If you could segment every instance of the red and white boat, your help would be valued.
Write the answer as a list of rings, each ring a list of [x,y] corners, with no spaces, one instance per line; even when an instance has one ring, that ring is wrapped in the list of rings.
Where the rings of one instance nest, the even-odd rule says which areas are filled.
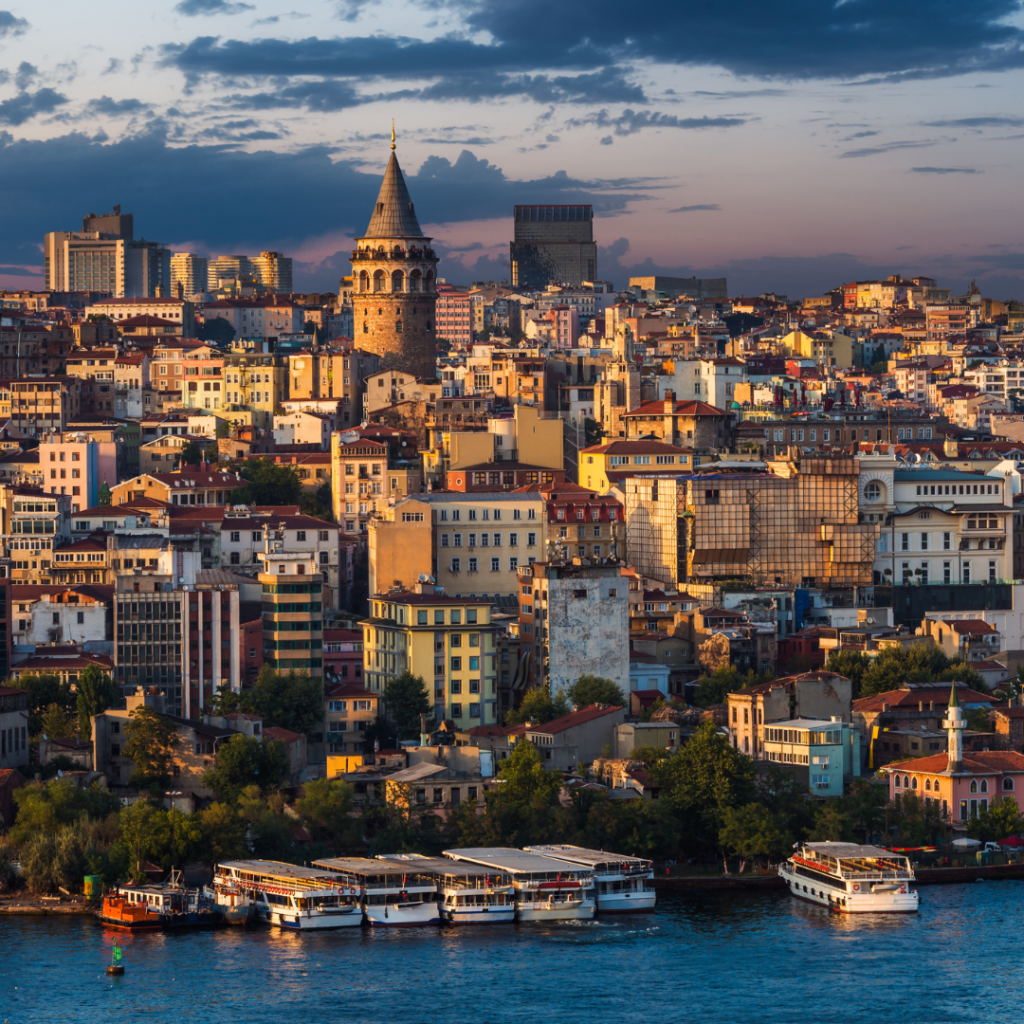
[[[810,842],[802,845],[800,850],[779,866],[778,872],[795,897],[824,906],[838,913],[913,913],[918,911],[919,897],[913,886],[915,878],[909,858],[877,847],[837,842]]]

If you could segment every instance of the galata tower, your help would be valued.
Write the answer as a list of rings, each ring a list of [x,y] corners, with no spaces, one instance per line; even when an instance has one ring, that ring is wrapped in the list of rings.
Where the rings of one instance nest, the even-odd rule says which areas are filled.
[[[399,369],[421,379],[436,379],[435,319],[437,258],[420,226],[395,152],[395,134],[392,126],[391,155],[369,225],[363,236],[356,239],[357,248],[352,252],[355,347],[379,354],[383,368]]]

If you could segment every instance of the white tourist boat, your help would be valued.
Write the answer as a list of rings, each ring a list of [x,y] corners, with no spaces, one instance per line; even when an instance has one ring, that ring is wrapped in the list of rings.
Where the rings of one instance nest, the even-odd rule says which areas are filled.
[[[515,920],[515,900],[512,879],[506,872],[465,862],[457,862],[447,858],[431,858],[414,854],[382,856],[380,859],[407,864],[411,870],[432,876],[437,886],[439,915],[442,922],[450,924],[480,924],[509,923]]]
[[[334,929],[361,925],[362,918],[358,888],[340,881],[334,872],[280,862],[260,860],[224,861],[216,869],[213,886],[215,890],[250,894],[257,921],[295,931]]]
[[[435,924],[439,921],[436,883],[432,877],[409,865],[379,859],[359,858],[325,858],[313,862],[315,866],[336,875],[347,888],[353,887],[359,891],[364,915],[370,925],[381,927],[405,927]]]
[[[652,884],[654,864],[650,860],[569,845],[556,844],[525,847],[529,851],[587,867],[593,872],[597,913],[618,913],[652,911],[656,903],[656,894]]]
[[[829,908],[840,913],[912,913],[918,910],[919,899],[917,891],[912,888],[915,878],[909,858],[877,847],[838,842],[808,842],[779,867],[778,871],[794,896]]]
[[[522,850],[503,848],[470,848],[444,851],[444,856],[459,861],[466,861],[508,874],[512,879],[516,909],[516,920],[522,922],[565,920],[588,920],[594,917],[596,904],[592,871],[580,865]]]

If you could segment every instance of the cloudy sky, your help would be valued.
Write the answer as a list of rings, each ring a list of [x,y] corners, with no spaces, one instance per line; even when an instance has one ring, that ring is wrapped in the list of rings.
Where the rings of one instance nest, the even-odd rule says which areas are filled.
[[[422,224],[437,239],[447,280],[460,283],[506,276],[512,208],[516,202],[591,202],[595,205],[600,275],[623,287],[630,272],[728,275],[732,293],[816,294],[842,281],[894,272],[931,274],[959,290],[973,277],[996,298],[1024,297],[1024,210],[1019,169],[1024,155],[1024,14],[1019,0],[658,0],[636,7],[611,0],[310,0],[185,0],[166,7],[126,0],[49,0],[0,12],[0,285],[39,287],[43,233],[78,228],[83,214],[120,204],[135,215],[136,233],[182,250],[216,254],[278,249],[296,258],[296,287],[335,289],[353,239],[366,226],[386,159],[391,117],[398,123],[399,153]]]

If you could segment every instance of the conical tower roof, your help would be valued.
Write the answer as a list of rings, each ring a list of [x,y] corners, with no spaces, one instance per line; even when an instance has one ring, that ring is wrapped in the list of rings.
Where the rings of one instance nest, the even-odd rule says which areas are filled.
[[[418,222],[405,180],[397,159],[393,150],[385,173],[375,208],[368,227],[363,237],[373,239],[423,238],[424,236]]]
[[[954,680],[951,686],[951,693],[948,706],[950,709],[959,708],[959,704],[956,689],[956,682]]]

